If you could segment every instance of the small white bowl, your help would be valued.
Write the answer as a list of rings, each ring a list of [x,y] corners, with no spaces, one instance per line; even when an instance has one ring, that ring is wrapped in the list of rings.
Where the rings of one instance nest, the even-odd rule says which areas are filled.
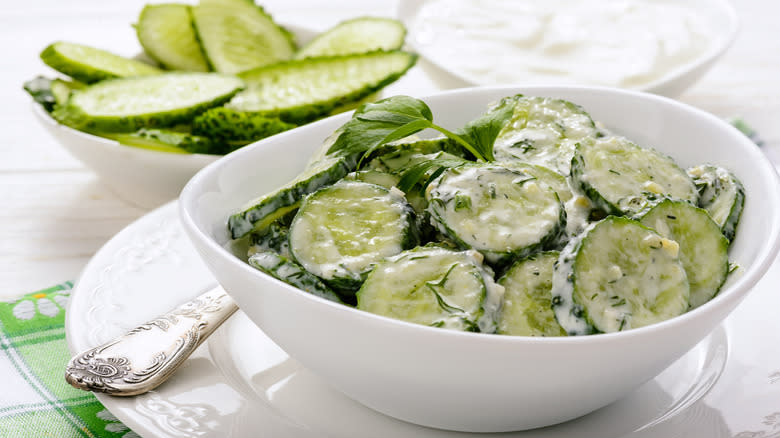
[[[218,159],[219,155],[174,153],[140,148],[124,145],[117,141],[79,131],[58,123],[39,105],[33,102],[32,110],[38,120],[56,140],[76,158],[95,172],[104,183],[122,199],[144,208],[153,208],[177,198],[182,188],[195,173],[206,165]],[[300,45],[307,42],[317,34],[313,31],[299,26],[285,25],[295,36]],[[141,53],[137,58],[145,56]]]
[[[738,32],[739,22],[735,9],[728,0],[679,0],[676,4],[690,7],[698,17],[707,21],[711,25],[712,37],[710,48],[705,52],[689,62],[667,72],[660,78],[633,89],[640,91],[645,91],[670,97],[676,97],[693,84],[707,71],[712,67],[716,60],[722,56],[734,40]],[[475,74],[460,70],[455,63],[425,42],[428,36],[418,34],[417,18],[421,8],[431,0],[400,0],[397,9],[397,14],[407,27],[409,31],[407,43],[425,59],[435,66],[466,84],[487,86],[494,85],[487,76]],[[522,71],[518,71],[515,79],[506,83],[523,85],[528,82],[524,77]],[[487,61],[464,53],[459,58],[468,57],[468,62],[478,63]],[[550,81],[545,84],[562,85],[560,76],[550,76]],[[534,79],[531,83],[538,84],[541,79]],[[481,4],[481,8],[486,9],[490,6]],[[600,85],[591,83],[584,83],[581,85]],[[603,69],[609,69],[609,65],[604,65]],[[487,34],[490,29],[483,29]]]
[[[529,429],[562,422],[585,414],[616,401],[669,366],[715,328],[747,294],[773,262],[780,242],[780,185],[775,170],[758,148],[736,129],[712,115],[673,100],[651,94],[606,88],[537,86],[479,88],[448,91],[425,98],[440,125],[453,130],[481,113],[488,103],[516,93],[563,98],[579,104],[610,129],[674,157],[682,167],[707,162],[727,167],[741,179],[747,192],[745,208],[729,257],[741,266],[715,298],[697,309],[662,323],[618,333],[576,337],[546,338],[517,337],[458,332],[397,321],[324,300],[274,279],[245,264],[227,250],[226,218],[250,199],[286,183],[302,171],[308,159],[329,134],[351,117],[345,113],[262,141],[231,154],[201,170],[186,186],[180,198],[180,214],[186,231],[211,271],[244,311],[277,344],[299,362],[350,397],[384,414],[421,425],[460,431],[491,432]]]

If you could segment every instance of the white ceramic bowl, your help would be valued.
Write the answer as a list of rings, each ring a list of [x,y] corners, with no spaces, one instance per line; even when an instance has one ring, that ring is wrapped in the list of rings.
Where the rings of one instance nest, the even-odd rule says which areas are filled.
[[[180,198],[180,214],[186,231],[211,271],[249,317],[287,353],[350,397],[382,413],[417,424],[453,430],[491,432],[528,429],[557,423],[580,416],[617,400],[664,369],[691,348],[727,316],[767,270],[776,255],[780,233],[780,188],[776,171],[755,145],[731,126],[710,114],[657,95],[605,88],[505,87],[454,90],[423,98],[432,109],[438,124],[453,130],[481,113],[488,103],[513,93],[564,98],[580,104],[610,129],[673,156],[683,167],[706,162],[727,166],[741,179],[747,192],[744,213],[729,256],[742,266],[716,298],[691,312],[659,324],[619,333],[581,337],[543,338],[517,337],[458,332],[407,323],[379,316],[320,299],[274,279],[240,261],[222,246],[227,242],[226,218],[250,199],[278,187],[301,172],[310,155],[331,132],[351,117],[346,113],[262,141],[231,154],[201,170],[185,187]]]
[[[189,179],[200,169],[219,158],[217,155],[172,153],[123,145],[117,141],[79,131],[58,123],[40,105],[33,103],[33,112],[43,127],[66,149],[77,159],[94,171],[105,184],[122,199],[145,208],[152,208],[177,198],[181,190]],[[299,26],[285,25],[296,37],[299,44],[309,41],[317,34],[313,31]],[[135,58],[145,58],[142,53]]]
[[[688,6],[695,11],[698,17],[711,24],[712,34],[709,49],[700,56],[665,74],[661,77],[635,89],[672,97],[677,96],[694,83],[722,56],[734,40],[738,32],[739,22],[735,9],[728,0],[679,0],[678,4]],[[421,31],[416,19],[422,6],[430,0],[400,0],[397,7],[397,15],[405,24],[409,30],[407,43],[427,60],[440,69],[469,85],[492,85],[489,78],[483,75],[477,75],[459,69],[453,61],[425,42],[430,36]],[[515,80],[510,82],[514,84],[525,84],[522,72],[518,72]],[[552,77],[549,83],[560,85],[560,77]],[[480,62],[477,58],[470,62]],[[481,5],[484,9],[490,6]],[[539,83],[537,78],[533,83]]]

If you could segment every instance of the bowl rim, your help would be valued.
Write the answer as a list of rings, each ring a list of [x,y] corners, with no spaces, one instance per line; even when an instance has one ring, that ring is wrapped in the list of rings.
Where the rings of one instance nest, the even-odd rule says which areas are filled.
[[[601,333],[585,336],[544,337],[510,336],[487,333],[477,333],[448,330],[416,324],[364,311],[351,306],[327,300],[301,290],[268,275],[243,262],[220,244],[213,236],[201,230],[190,211],[197,203],[198,187],[205,185],[212,174],[219,175],[220,170],[258,148],[263,148],[264,139],[229,154],[207,165],[193,176],[183,189],[179,198],[179,217],[191,240],[198,239],[212,251],[257,279],[268,280],[306,300],[314,300],[337,311],[349,312],[352,316],[384,325],[393,325],[395,330],[426,330],[429,335],[456,339],[488,345],[498,343],[544,345],[574,345],[610,342],[614,339],[627,339],[649,336],[656,332],[671,330],[686,324],[711,310],[734,303],[734,307],[764,275],[773,263],[780,249],[780,176],[768,159],[746,136],[725,121],[708,112],[668,97],[642,91],[622,89],[613,87],[568,85],[564,86],[544,85],[501,85],[468,87],[448,90],[417,97],[422,100],[456,98],[465,94],[502,92],[507,94],[543,92],[545,90],[605,93],[635,99],[646,99],[682,110],[716,125],[733,136],[734,141],[742,144],[752,157],[756,167],[764,177],[772,180],[775,194],[770,214],[779,219],[771,222],[769,233],[753,264],[736,278],[734,282],[703,305],[667,320],[621,332]],[[344,122],[352,115],[351,111],[329,117],[307,125],[300,129],[316,129],[320,124]],[[283,141],[289,135],[298,135],[302,131],[296,130],[298,134],[291,132],[280,133],[271,141]]]
[[[714,44],[693,61],[671,70],[661,77],[653,81],[638,87],[628,87],[622,89],[658,93],[666,86],[678,79],[682,78],[722,56],[735,41],[740,29],[739,17],[733,4],[728,0],[714,0],[711,5],[728,21],[728,26],[723,29],[717,29],[718,33],[713,35]],[[413,33],[411,20],[415,18],[417,12],[422,5],[433,0],[399,0],[396,9],[396,15],[408,28],[408,35]],[[407,43],[433,65],[472,86],[494,86],[489,84],[482,84],[475,82],[472,78],[433,60],[426,55],[427,50],[414,42],[412,38],[408,38]],[[591,85],[595,87],[602,87],[599,85]],[[519,84],[521,79],[516,80]]]

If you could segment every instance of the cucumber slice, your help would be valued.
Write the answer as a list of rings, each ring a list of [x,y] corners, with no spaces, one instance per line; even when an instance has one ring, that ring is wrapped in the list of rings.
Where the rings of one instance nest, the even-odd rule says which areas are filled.
[[[679,245],[674,241],[665,238],[636,221],[627,218],[611,216],[590,226],[576,238],[571,240],[561,252],[553,273],[552,288],[552,305],[558,322],[569,335],[582,335],[603,332],[616,332],[644,326],[663,321],[683,313],[688,310],[690,290],[685,270],[679,258]]]
[[[139,16],[138,22],[135,26],[138,39],[145,52],[152,58],[167,69],[202,72],[210,71],[209,65],[204,56],[193,27],[191,9],[190,5],[170,3],[168,4],[149,4],[144,7]]]
[[[513,264],[497,282],[506,289],[498,324],[497,333],[506,335],[527,336],[566,336],[565,332],[558,323],[551,306],[552,297],[551,293],[552,283],[553,266],[560,254],[556,251],[549,251],[532,255]]]
[[[540,165],[555,170],[563,175],[568,175],[571,161],[577,142],[590,138],[597,138],[600,134],[589,114],[580,106],[564,100],[542,97],[533,97],[515,96],[516,101],[513,117],[499,134],[494,143],[494,153],[497,161],[520,161]]]
[[[446,170],[429,186],[426,195],[432,222],[443,234],[456,242],[460,247],[478,249],[492,264],[501,265],[513,258],[525,256],[556,243],[565,228],[566,214],[556,193],[529,174],[495,165],[470,165]]]
[[[495,284],[491,272],[482,267],[480,254],[473,250],[455,251],[435,246],[426,246],[407,251],[379,263],[369,275],[357,294],[357,309],[413,323],[456,330],[492,333],[496,327],[495,321],[503,293],[503,288]]]
[[[247,252],[249,257],[257,253],[268,252],[273,252],[282,256],[288,259],[292,258],[289,248],[288,238],[289,232],[289,226],[282,225],[281,221],[276,221],[260,232],[250,234],[250,246]]]
[[[416,245],[419,240],[414,225],[414,214],[400,191],[362,182],[343,180],[331,186],[323,188],[305,198],[291,225],[289,236],[290,250],[295,260],[306,269],[319,277],[336,290],[347,292],[356,290],[374,265],[383,259],[397,254]]]
[[[374,169],[359,170],[361,171],[352,172],[345,177],[345,179],[355,181],[360,181],[381,186],[387,189],[389,189],[397,185],[400,179],[397,175]]]
[[[326,114],[335,108],[349,102],[356,101],[373,93],[399,78],[416,62],[416,55],[396,51],[299,60],[285,62],[244,72],[239,75],[247,84],[247,89],[235,96],[228,105],[232,109],[257,112],[268,115],[276,115],[290,123],[303,124]]]
[[[268,251],[255,253],[249,257],[248,263],[252,266],[277,279],[299,289],[325,299],[339,303],[343,303],[335,292],[326,285],[316,276],[308,272],[298,264],[274,252]]]
[[[274,22],[269,14],[251,0],[205,0],[192,8],[193,23],[199,40],[208,61],[215,71],[232,74],[267,65],[291,58],[296,48],[292,34]]]
[[[144,127],[165,127],[190,121],[195,115],[212,107],[221,105],[243,88],[243,82],[236,77],[212,73],[167,73],[159,75],[117,79],[101,82],[74,93],[60,115],[69,126],[90,131],[117,132],[131,132]]]
[[[312,165],[292,181],[278,189],[249,202],[241,211],[230,216],[228,223],[228,229],[233,240],[242,237],[253,230],[263,230],[275,220],[282,217],[299,206],[304,196],[341,179],[349,172],[344,159],[339,157],[327,157]]]
[[[729,241],[733,240],[736,234],[736,230],[744,206],[745,192],[741,182],[732,173],[725,169],[714,165],[703,165],[690,168],[687,171],[699,191],[699,206],[705,209],[716,223],[720,226],[723,234]]]
[[[720,227],[713,221],[705,210],[693,206],[685,202],[665,200],[648,211],[640,220],[642,224],[655,230],[664,237],[676,241],[679,245],[679,257],[686,272],[690,287],[690,305],[693,309],[705,303],[715,296],[727,278],[729,267],[728,253],[729,241],[721,232]]]
[[[182,132],[162,129],[142,129],[132,133],[100,133],[100,135],[117,141],[125,145],[160,151],[176,153],[196,153],[217,154],[221,153],[222,145],[215,144],[210,139],[203,137]]]
[[[122,57],[104,50],[84,45],[59,41],[54,43],[45,48],[40,55],[41,60],[52,68],[77,80],[88,84],[111,78],[161,74],[161,70],[148,64],[135,60]]]
[[[373,17],[360,17],[342,22],[318,36],[297,52],[293,58],[299,59],[324,56],[345,55],[359,53],[364,53],[376,50],[399,50],[403,46],[406,30],[403,24],[397,20],[389,18]]]
[[[51,80],[51,92],[55,99],[56,105],[65,105],[74,91],[80,90],[86,87],[84,83],[72,80],[65,80],[58,78]]]
[[[579,143],[572,161],[571,173],[572,185],[582,190],[595,206],[602,209],[609,214],[634,216],[641,213],[666,197],[696,203],[698,199],[696,188],[691,179],[672,159],[651,149],[641,148],[624,137],[612,136],[594,141],[586,141]]]
[[[277,117],[267,117],[260,114],[238,111],[223,107],[209,109],[192,120],[192,133],[220,141],[250,143],[296,127],[296,125],[284,122]]]

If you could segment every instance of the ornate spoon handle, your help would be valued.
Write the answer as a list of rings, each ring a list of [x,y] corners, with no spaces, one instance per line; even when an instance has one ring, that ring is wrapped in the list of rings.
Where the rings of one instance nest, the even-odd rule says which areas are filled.
[[[217,286],[194,299],[159,317],[150,321],[107,343],[90,349],[73,357],[67,366],[65,373],[65,380],[76,388],[118,396],[131,396],[146,392],[163,383],[208,336],[239,308],[221,287]]]

